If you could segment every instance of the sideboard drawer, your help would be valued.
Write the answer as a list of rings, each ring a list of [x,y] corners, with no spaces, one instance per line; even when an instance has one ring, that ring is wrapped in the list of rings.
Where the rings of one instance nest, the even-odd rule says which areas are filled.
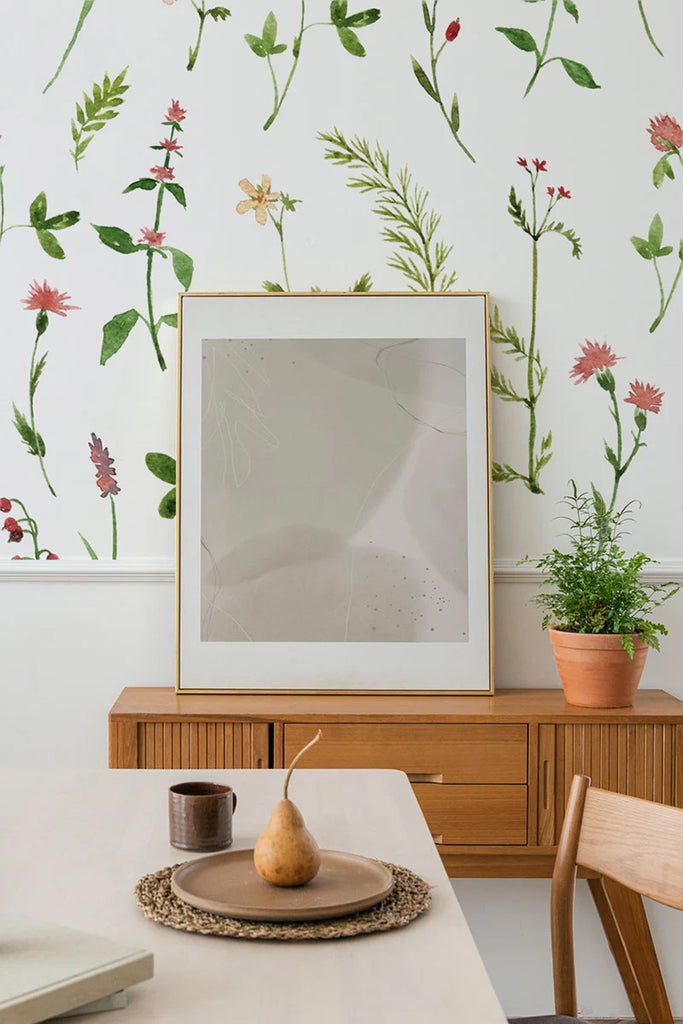
[[[414,782],[493,784],[527,784],[527,726],[522,724],[346,724],[321,722],[317,724],[286,724],[284,728],[284,760],[285,766],[313,736],[319,727],[323,733],[322,741],[308,752],[302,767],[317,768],[387,768],[406,772]]]
[[[416,783],[413,788],[436,844],[471,845],[527,845],[527,787],[520,785],[444,785]]]

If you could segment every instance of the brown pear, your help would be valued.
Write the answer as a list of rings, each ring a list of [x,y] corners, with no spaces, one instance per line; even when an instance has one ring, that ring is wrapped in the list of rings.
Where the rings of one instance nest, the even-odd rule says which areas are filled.
[[[306,827],[301,813],[294,803],[288,799],[288,786],[294,767],[303,754],[321,738],[322,732],[318,731],[317,736],[297,754],[290,765],[283,789],[283,798],[274,808],[268,825],[257,841],[254,851],[254,864],[259,875],[270,884],[282,887],[301,886],[313,879],[320,869],[320,852],[317,843]]]

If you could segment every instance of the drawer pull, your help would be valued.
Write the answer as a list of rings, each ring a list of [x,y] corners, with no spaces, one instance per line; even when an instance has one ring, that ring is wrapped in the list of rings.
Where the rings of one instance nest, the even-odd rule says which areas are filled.
[[[424,773],[408,772],[407,774],[408,778],[411,783],[416,783],[439,784],[443,783],[443,773]]]
[[[444,839],[443,834],[438,834],[432,833],[432,838],[435,844],[439,845],[444,843]]]

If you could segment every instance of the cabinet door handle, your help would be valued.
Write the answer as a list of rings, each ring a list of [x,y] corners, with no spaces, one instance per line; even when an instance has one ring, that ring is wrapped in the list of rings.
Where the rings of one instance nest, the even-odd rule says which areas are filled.
[[[414,783],[443,784],[443,773],[424,773],[408,772],[407,775],[410,782]]]
[[[443,845],[444,841],[443,834],[438,834],[432,833],[432,839],[436,845]]]

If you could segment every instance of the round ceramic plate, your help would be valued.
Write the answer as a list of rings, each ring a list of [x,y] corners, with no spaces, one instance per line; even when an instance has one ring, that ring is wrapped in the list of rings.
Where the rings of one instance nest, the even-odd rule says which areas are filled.
[[[196,859],[181,866],[173,873],[171,887],[177,897],[199,909],[234,918],[265,921],[308,921],[345,916],[374,906],[389,895],[393,888],[394,880],[390,871],[378,861],[360,856],[336,851],[321,851],[321,867],[315,878],[304,886],[285,888],[271,885],[260,878],[253,863],[253,849],[226,852]]]

